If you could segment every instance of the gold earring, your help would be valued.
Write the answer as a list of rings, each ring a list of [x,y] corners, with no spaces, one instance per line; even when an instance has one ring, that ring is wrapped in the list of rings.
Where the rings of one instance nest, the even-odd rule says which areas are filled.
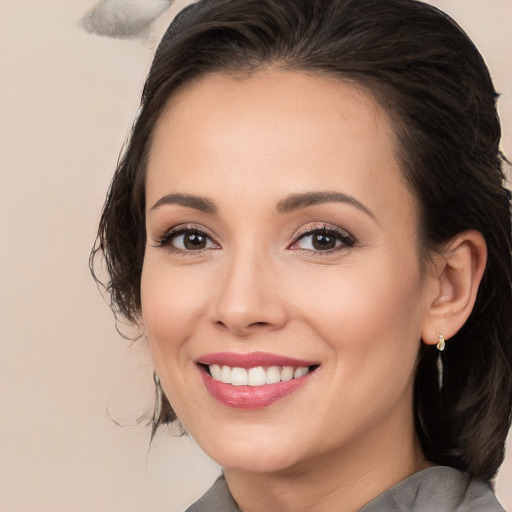
[[[438,352],[437,362],[438,382],[438,386],[440,392],[444,385],[444,369],[441,354],[444,350],[446,346],[445,340],[444,336],[440,333],[438,333],[438,337],[439,341],[436,345]]]
[[[439,340],[437,344],[436,343],[437,350],[441,352],[444,351],[446,345],[444,336],[440,333],[437,335]]]

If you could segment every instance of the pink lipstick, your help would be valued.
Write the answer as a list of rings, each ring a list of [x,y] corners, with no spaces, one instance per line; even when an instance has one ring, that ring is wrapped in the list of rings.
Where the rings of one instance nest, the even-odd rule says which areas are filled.
[[[197,367],[204,384],[209,393],[221,403],[229,407],[245,409],[257,409],[266,407],[296,391],[309,381],[310,374],[318,368],[318,362],[307,360],[301,360],[279,355],[260,352],[244,353],[223,352],[203,355],[196,360]]]

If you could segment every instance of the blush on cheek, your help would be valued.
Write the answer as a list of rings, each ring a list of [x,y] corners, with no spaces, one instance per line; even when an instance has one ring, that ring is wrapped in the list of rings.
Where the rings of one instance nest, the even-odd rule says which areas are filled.
[[[378,268],[369,273],[364,269],[345,268],[340,270],[338,281],[334,278],[318,283],[319,287],[309,287],[308,316],[316,332],[321,332],[324,339],[335,340],[337,350],[342,349],[350,357],[350,352],[371,351],[382,352],[400,350],[403,344],[409,340],[415,347],[420,335],[419,277],[416,269],[404,269],[402,278],[383,268]],[[389,280],[389,275],[394,276],[394,280]]]
[[[199,284],[194,288],[183,286],[179,279],[166,278],[156,274],[147,272],[143,277],[141,284],[141,293],[142,315],[146,334],[150,343],[151,350],[154,355],[158,352],[165,355],[169,360],[175,359],[177,350],[192,334],[205,314],[199,296]]]

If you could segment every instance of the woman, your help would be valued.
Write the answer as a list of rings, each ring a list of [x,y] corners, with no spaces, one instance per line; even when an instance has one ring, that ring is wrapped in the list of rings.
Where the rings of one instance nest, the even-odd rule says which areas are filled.
[[[436,8],[410,0],[209,0],[196,3],[179,14],[160,43],[145,85],[139,116],[112,183],[102,216],[96,252],[102,251],[110,276],[109,289],[115,311],[140,327],[148,341],[154,363],[157,392],[154,426],[178,420],[224,471],[214,487],[189,510],[294,511],[501,510],[489,483],[501,463],[512,406],[512,282],[510,197],[503,184],[494,88],[481,56],[459,27]]]

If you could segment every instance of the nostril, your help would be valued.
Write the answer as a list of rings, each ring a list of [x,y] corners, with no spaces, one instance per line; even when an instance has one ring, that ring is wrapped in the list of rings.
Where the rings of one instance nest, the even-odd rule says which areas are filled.
[[[268,328],[272,326],[272,323],[263,321],[257,321],[259,322],[254,322],[249,324],[247,327],[247,329],[251,330],[255,329]]]

